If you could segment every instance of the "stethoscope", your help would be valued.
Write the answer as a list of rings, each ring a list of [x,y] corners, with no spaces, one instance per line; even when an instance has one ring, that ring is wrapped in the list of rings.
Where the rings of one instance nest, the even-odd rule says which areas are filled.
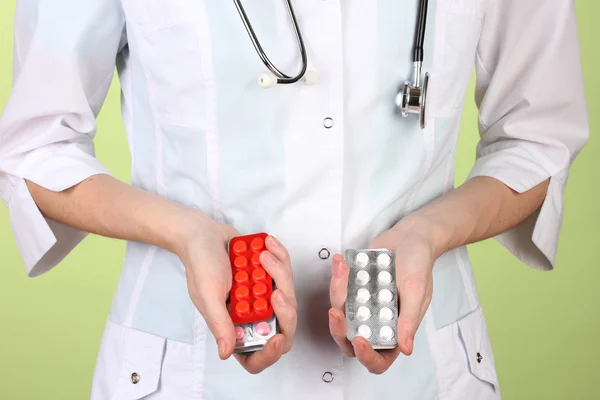
[[[407,117],[411,114],[419,114],[421,129],[425,128],[426,122],[426,106],[429,77],[427,72],[422,79],[423,48],[427,18],[428,0],[419,0],[419,9],[415,36],[413,46],[413,81],[404,83],[402,90],[396,95],[395,102],[403,117]],[[265,53],[256,35],[240,0],[234,0],[235,4],[250,38],[260,58],[271,73],[264,73],[259,76],[258,81],[259,85],[264,88],[270,88],[280,84],[290,84],[298,82],[302,82],[307,85],[313,85],[319,80],[316,72],[308,69],[308,61],[305,47],[293,8],[290,0],[286,0],[288,11],[293,24],[302,60],[301,70],[294,76],[289,76],[280,71],[270,60]]]

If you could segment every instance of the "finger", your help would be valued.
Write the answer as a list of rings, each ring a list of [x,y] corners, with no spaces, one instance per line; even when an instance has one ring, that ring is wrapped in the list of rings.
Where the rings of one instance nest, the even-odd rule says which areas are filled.
[[[283,291],[294,307],[296,307],[296,300],[292,272],[289,262],[287,263],[283,262],[279,259],[270,251],[263,251],[260,255],[260,261],[266,271],[274,280],[277,288]]]
[[[221,295],[217,294],[215,290],[210,289],[210,287],[203,287],[201,289],[202,297],[197,301],[198,309],[206,322],[208,327],[217,341],[219,357],[224,360],[230,357],[233,352],[235,344],[235,329],[224,300]]]
[[[256,352],[246,356],[237,354],[234,356],[247,371],[252,374],[257,374],[269,367],[279,360],[282,354],[285,339],[282,334],[277,334],[267,341],[262,350]]]
[[[330,284],[330,297],[331,307],[344,311],[347,294],[347,290],[349,270],[348,266],[341,255],[336,254],[333,258],[332,265],[332,276]]]
[[[400,312],[398,320],[398,344],[403,354],[411,355],[414,347],[414,338],[422,318],[422,310],[425,304],[427,284],[426,278],[414,273],[413,275],[401,280],[398,284],[399,295],[400,299]]]
[[[272,303],[275,314],[279,324],[280,330],[286,340],[283,347],[283,354],[287,353],[291,349],[293,342],[297,325],[297,313],[296,309],[290,300],[282,290],[278,289],[272,294]]]
[[[278,239],[271,235],[265,239],[265,243],[267,250],[271,252],[278,260],[287,265],[291,265],[291,260],[289,254],[287,250],[281,243]]]
[[[354,357],[355,355],[354,350],[352,345],[346,336],[348,330],[344,315],[340,310],[333,308],[329,310],[329,326],[330,332],[332,337],[343,353],[349,357]]]
[[[381,374],[385,372],[400,354],[400,349],[397,347],[391,350],[375,351],[365,338],[357,337],[352,342],[357,359],[373,374]]]

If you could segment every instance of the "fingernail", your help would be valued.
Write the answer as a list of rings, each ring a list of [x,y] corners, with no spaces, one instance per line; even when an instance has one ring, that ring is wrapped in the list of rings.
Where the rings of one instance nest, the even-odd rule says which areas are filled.
[[[336,323],[339,322],[339,319],[337,315],[331,310],[330,309],[329,314],[330,320],[334,320],[332,321]]]
[[[275,257],[269,252],[267,251],[263,251],[260,256],[262,264],[274,264],[276,261]]]
[[[276,295],[276,299],[279,303],[283,305],[287,305],[287,298],[285,294],[280,290],[277,290]]]
[[[275,236],[271,235],[266,239],[269,241],[271,246],[279,246],[281,245],[277,238]]]
[[[358,350],[362,351],[364,347],[361,343],[357,341],[353,341],[352,343],[355,350],[355,351]]]
[[[333,263],[333,277],[335,278],[339,278],[340,276],[340,262],[336,260],[334,260]]]
[[[218,343],[218,349],[219,355],[222,359],[224,357],[226,350],[226,345],[223,339],[219,339],[217,343]]]
[[[407,350],[407,352],[411,352],[412,351],[411,346],[412,340],[409,338],[407,338],[405,342],[405,347]]]
[[[334,260],[334,264],[333,273],[335,278],[340,278],[343,276],[343,272],[342,261],[338,259],[339,260]]]
[[[274,339],[273,348],[275,352],[279,352],[281,347],[282,347],[282,342],[283,342],[282,338],[278,337]]]

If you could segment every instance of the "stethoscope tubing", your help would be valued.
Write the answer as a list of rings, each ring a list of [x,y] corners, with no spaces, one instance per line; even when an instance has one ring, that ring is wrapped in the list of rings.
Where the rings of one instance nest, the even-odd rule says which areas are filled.
[[[424,129],[426,124],[426,106],[429,75],[426,73],[422,83],[421,75],[424,55],[423,51],[428,9],[428,0],[419,0],[418,16],[413,43],[413,82],[405,82],[403,89],[396,97],[396,104],[404,118],[411,114],[418,114],[421,128]],[[235,5],[242,20],[245,28],[260,59],[273,75],[263,74],[259,78],[259,84],[264,88],[272,87],[278,84],[292,84],[301,80],[306,84],[311,85],[315,83],[318,75],[313,71],[307,73],[308,63],[306,50],[300,29],[290,0],[285,0],[295,33],[302,60],[302,66],[300,72],[293,77],[285,74],[274,65],[264,51],[240,0],[234,0]]]
[[[295,76],[289,76],[280,71],[270,60],[263,49],[240,0],[234,0],[234,2],[246,29],[256,50],[257,53],[264,64],[277,78],[277,83],[282,84],[292,84],[297,82],[304,77],[307,70],[308,64],[306,50],[300,29],[290,0],[286,0],[288,11],[293,24],[298,46],[300,50],[302,61],[302,66],[300,72]]]
[[[413,46],[413,62],[423,62],[423,50],[426,27],[427,20],[428,4],[428,0],[420,0],[419,7],[418,15],[418,19],[417,23]]]

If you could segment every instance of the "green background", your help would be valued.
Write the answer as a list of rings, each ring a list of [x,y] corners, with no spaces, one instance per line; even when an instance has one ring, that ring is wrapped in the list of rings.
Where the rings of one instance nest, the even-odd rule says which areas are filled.
[[[519,262],[493,240],[474,245],[470,248],[482,304],[486,313],[493,346],[504,400],[531,399],[600,399],[600,289],[600,239],[598,199],[600,195],[600,142],[597,137],[600,132],[600,2],[596,0],[576,0],[588,103],[592,128],[590,141],[573,166],[566,194],[566,215],[561,236],[556,271],[548,273],[534,271]],[[39,278],[28,279],[11,232],[6,208],[0,206],[0,399],[88,399],[97,349],[119,275],[125,248],[124,243],[100,237],[89,237],[55,270]],[[98,122],[97,155],[119,179],[128,181],[130,156],[119,112],[119,89],[116,79]],[[0,0],[0,111],[5,107],[11,89],[13,18],[16,0]],[[457,184],[464,180],[474,160],[474,151],[477,139],[476,112],[471,88],[464,117],[457,160]]]

